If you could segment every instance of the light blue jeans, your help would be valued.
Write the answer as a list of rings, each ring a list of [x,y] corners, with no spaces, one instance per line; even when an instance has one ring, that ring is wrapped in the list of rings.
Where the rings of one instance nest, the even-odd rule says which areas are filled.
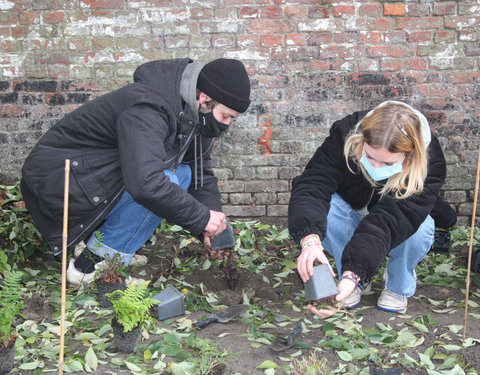
[[[90,237],[86,244],[87,248],[95,254],[103,258],[109,257],[111,258],[118,253],[125,266],[128,265],[134,255],[146,242],[152,235],[163,219],[157,216],[147,209],[133,200],[132,196],[125,190],[120,200],[112,210],[106,217],[104,223],[95,231],[100,233],[103,237],[100,242],[94,232]],[[169,177],[170,181],[178,185],[186,192],[191,182],[191,170],[189,166],[185,164],[181,164],[176,168],[175,173],[169,170],[163,170],[164,174]]]
[[[388,260],[384,277],[386,281],[385,287],[393,294],[405,297],[411,297],[415,293],[416,285],[416,276],[415,269],[417,265],[425,256],[429,250],[433,242],[434,234],[434,221],[429,214],[416,232],[409,238],[388,253]],[[323,246],[328,253],[334,257],[337,268],[338,275],[342,275],[341,262],[342,255],[346,245],[350,240],[363,217],[362,214],[352,209],[350,205],[341,198],[338,194],[334,194],[332,197],[330,210],[327,217],[327,230],[326,237],[322,243]]]

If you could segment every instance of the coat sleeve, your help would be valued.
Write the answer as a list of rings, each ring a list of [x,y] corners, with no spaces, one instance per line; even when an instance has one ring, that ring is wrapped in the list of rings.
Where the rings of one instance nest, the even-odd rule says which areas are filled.
[[[195,235],[201,234],[208,222],[210,217],[209,209],[191,195],[183,191],[181,187],[171,182],[169,178],[162,173],[166,166],[164,142],[168,134],[168,124],[176,119],[168,119],[168,113],[158,106],[145,102],[138,103],[124,111],[117,121],[118,143],[119,155],[121,163],[122,175],[126,190],[131,194],[135,201],[147,208],[156,215],[181,226]]]
[[[293,239],[298,242],[305,236],[309,234],[318,234],[322,240],[326,236],[327,216],[330,206],[331,197],[337,190],[345,175],[347,168],[343,152],[343,147],[346,136],[359,119],[357,112],[333,123],[329,135],[315,153],[308,163],[303,173],[292,181],[292,188],[288,211],[288,220],[289,232]]]
[[[211,152],[213,144],[210,138],[204,138],[203,143],[209,145],[208,148],[203,154],[203,164],[190,162],[190,167],[192,171],[192,182],[188,191],[194,198],[205,205],[211,210],[218,211],[222,211],[221,196],[218,186],[218,180],[211,167]],[[195,167],[197,168],[196,173],[195,172]],[[195,182],[195,176],[197,177]]]
[[[413,195],[405,199],[396,199],[391,195],[383,196],[375,206],[370,207],[369,214],[364,217],[358,226],[351,239],[345,248],[342,257],[342,269],[354,271],[363,279],[370,279],[378,269],[390,250],[399,245],[415,233],[433,209],[446,175],[446,165],[443,153],[436,137],[432,137],[432,141],[428,148],[428,171],[423,190],[420,194]]]

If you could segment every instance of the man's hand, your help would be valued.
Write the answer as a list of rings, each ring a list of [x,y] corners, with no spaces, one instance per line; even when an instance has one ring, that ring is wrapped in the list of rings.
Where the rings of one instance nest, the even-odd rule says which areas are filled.
[[[210,210],[210,217],[209,221],[204,229],[204,233],[205,237],[213,238],[217,236],[221,233],[226,229],[226,217],[224,213],[216,211]]]
[[[335,299],[338,305],[342,307],[342,302],[349,297],[354,290],[356,285],[352,280],[346,279],[342,279],[338,285],[339,292],[336,296]],[[329,317],[335,314],[338,311],[331,309],[318,309],[313,306],[310,303],[307,308],[313,313],[323,318]],[[351,271],[346,271],[342,274],[345,275],[351,273]]]
[[[335,274],[330,264],[320,245],[320,246],[310,246],[306,249],[302,251],[300,255],[297,259],[297,269],[301,278],[304,283],[308,281],[311,276],[313,276],[314,270],[314,262],[317,261],[323,264],[327,264],[331,272],[333,277],[335,277]]]

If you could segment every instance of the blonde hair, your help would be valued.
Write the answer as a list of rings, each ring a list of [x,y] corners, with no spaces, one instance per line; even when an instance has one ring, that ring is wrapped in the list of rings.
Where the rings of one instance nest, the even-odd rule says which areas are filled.
[[[344,154],[348,169],[355,174],[350,164],[351,160],[360,167],[363,175],[373,186],[377,184],[369,175],[360,161],[365,143],[374,148],[381,147],[392,153],[405,153],[405,159],[402,165],[402,172],[390,177],[380,192],[382,196],[391,192],[400,200],[423,191],[424,183],[427,173],[427,153],[421,130],[421,123],[419,117],[408,106],[395,103],[387,103],[376,108],[361,120],[347,137],[344,148]]]

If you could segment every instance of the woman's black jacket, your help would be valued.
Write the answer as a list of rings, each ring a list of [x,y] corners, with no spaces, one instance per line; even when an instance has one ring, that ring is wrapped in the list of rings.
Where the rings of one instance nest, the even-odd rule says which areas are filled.
[[[343,153],[345,140],[348,134],[368,111],[354,113],[334,123],[328,136],[308,163],[303,173],[293,180],[288,216],[290,235],[298,242],[307,234],[318,234],[322,240],[326,235],[327,219],[331,198],[334,193],[338,193],[353,209],[358,210],[368,206],[369,213],[361,221],[344,250],[342,258],[342,270],[352,270],[363,280],[369,280],[378,269],[390,250],[397,246],[415,233],[434,207],[446,174],[446,163],[437,138],[433,135],[428,149],[428,172],[422,193],[399,200],[390,195],[383,196],[380,200],[378,192],[381,186],[374,189],[361,173],[352,173],[347,167]],[[354,168],[359,168],[353,163],[349,163]]]

